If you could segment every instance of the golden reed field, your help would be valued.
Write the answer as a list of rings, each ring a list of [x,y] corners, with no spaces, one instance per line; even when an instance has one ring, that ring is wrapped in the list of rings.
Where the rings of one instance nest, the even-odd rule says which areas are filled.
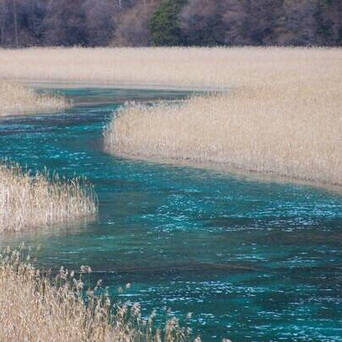
[[[62,97],[44,94],[37,94],[34,90],[14,82],[4,81],[0,80],[0,116],[23,114],[42,112],[46,112],[62,110],[70,106],[70,104]]]
[[[105,134],[105,145],[108,152],[150,159],[165,159],[174,162],[183,160],[225,164],[227,169],[249,170],[330,184],[342,184],[342,144],[341,140],[342,84],[342,49],[338,48],[247,48],[108,48],[85,49],[79,48],[64,49],[58,48],[14,50],[0,50],[0,77],[25,81],[61,82],[123,86],[221,90],[219,94],[188,99],[182,106],[173,107],[163,105],[150,108],[139,106],[127,106],[108,128]]]
[[[104,85],[119,87],[194,89],[212,92],[198,96],[193,96],[181,103],[161,103],[150,106],[138,104],[127,104],[116,113],[104,133],[104,144],[106,152],[151,160],[164,160],[175,163],[186,162],[213,167],[219,164],[227,170],[254,171],[263,174],[272,174],[318,183],[342,185],[342,49],[334,48],[246,48],[103,48],[89,49],[35,48],[19,50],[0,49],[0,115],[63,108],[67,105],[64,99],[45,97],[12,82],[39,83],[46,86],[61,84],[73,86]],[[55,279],[38,271],[17,250],[0,253],[0,341],[115,341],[119,342],[142,341],[184,341],[189,339],[188,332],[180,327],[175,319],[168,321],[161,333],[153,328],[152,316],[147,321],[141,318],[139,306],[114,308],[106,296],[96,296],[97,292],[87,291],[86,298],[88,305],[84,304],[84,281],[63,268]],[[66,181],[43,174],[31,175],[16,166],[0,165],[0,232],[22,230],[61,222],[95,214],[97,209],[96,195],[91,190],[84,188],[79,180]],[[81,273],[90,272],[89,267],[83,267]]]
[[[30,342],[53,342],[57,341],[70,342],[84,342],[88,341],[97,342],[177,342],[190,341],[190,331],[180,327],[176,319],[171,319],[165,323],[163,331],[153,328],[153,315],[146,319],[142,318],[139,305],[135,304],[130,309],[125,305],[113,305],[106,294],[94,296],[94,292],[101,290],[98,286],[93,289],[85,289],[85,281],[91,270],[89,266],[82,266],[78,277],[71,271],[61,268],[57,276],[53,280],[51,275],[39,272],[30,262],[29,256],[25,256],[21,250],[12,250],[8,249],[0,252],[0,341],[13,342],[25,341]],[[84,304],[85,297],[88,305]],[[197,337],[196,342],[201,341]],[[86,295],[82,292],[86,291]]]
[[[308,181],[342,185],[342,94],[337,88],[327,85],[319,92],[313,87],[293,83],[292,88],[274,88],[267,86],[253,88],[237,89],[227,93],[214,96],[194,97],[184,102],[183,106],[174,106],[167,104],[156,105],[152,107],[137,105],[126,106],[117,114],[105,131],[105,148],[110,153],[148,159],[195,162],[199,163],[207,167],[220,165],[231,171],[254,171],[264,174],[273,174]]]
[[[79,179],[73,179],[69,181],[61,180],[55,174],[50,181],[47,174],[39,174],[31,175],[15,165],[10,165],[0,164],[0,233],[6,231],[19,231],[36,227],[49,225],[92,216],[97,212],[97,202],[96,197],[91,187],[82,185]]]
[[[125,85],[149,87],[163,87],[209,89],[222,89],[236,87],[270,84],[274,86],[281,84],[288,86],[299,81],[306,82],[313,80],[319,81],[338,80],[341,73],[341,57],[342,53],[340,48],[262,48],[245,47],[239,48],[223,48],[68,48],[33,48],[17,50],[0,49],[0,79],[15,79],[24,81],[65,82],[120,86]]]

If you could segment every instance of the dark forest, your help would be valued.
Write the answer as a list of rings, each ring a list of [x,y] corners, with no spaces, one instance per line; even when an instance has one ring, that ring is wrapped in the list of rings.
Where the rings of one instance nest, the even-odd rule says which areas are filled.
[[[51,46],[222,46],[338,46],[342,46],[342,0],[163,0],[0,0],[0,46],[6,47]]]

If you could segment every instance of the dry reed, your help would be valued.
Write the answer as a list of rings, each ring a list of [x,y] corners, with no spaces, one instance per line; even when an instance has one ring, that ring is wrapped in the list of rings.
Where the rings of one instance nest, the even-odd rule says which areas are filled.
[[[314,182],[342,185],[342,101],[342,89],[326,82],[324,87],[318,93],[315,85],[301,84],[293,84],[291,88],[266,86],[253,89],[248,88],[237,90],[227,94],[205,97],[195,97],[186,101],[181,107],[164,104],[151,107],[139,105],[126,106],[116,116],[105,132],[105,149],[111,153],[150,159],[178,161],[185,160],[202,163],[214,163],[225,164],[227,169],[232,170],[238,169],[279,175]]]
[[[106,293],[95,297],[95,293],[101,290],[97,287],[91,291],[84,288],[83,274],[91,271],[89,267],[81,266],[81,277],[75,277],[74,273],[62,268],[54,280],[47,274],[43,274],[33,267],[28,257],[23,259],[24,254],[19,250],[12,251],[8,249],[3,251],[0,256],[0,341],[12,342],[23,341],[32,342],[43,341],[84,342],[88,341],[97,342],[163,342],[181,342],[190,339],[190,331],[180,327],[177,320],[173,318],[168,321],[162,331],[153,327],[153,315],[147,319],[142,318],[139,305],[135,304],[130,308],[125,305],[112,305]]]
[[[0,116],[3,116],[17,114],[23,114],[37,112],[48,112],[61,110],[71,106],[63,97],[54,95],[40,94],[36,93],[34,90],[19,84],[12,82],[4,81],[0,81]]]
[[[49,181],[47,173],[38,173],[31,175],[15,165],[8,166],[0,163],[0,231],[18,231],[35,227],[48,225],[70,221],[70,220],[90,216],[95,214],[97,209],[97,201],[93,189],[89,186],[83,185],[80,179],[73,179],[69,181],[62,180],[56,175]]]
[[[184,160],[219,163],[244,170],[252,170],[264,173],[269,172],[290,177],[335,184],[342,184],[342,147],[341,143],[342,83],[342,48],[246,48],[108,48],[86,49],[79,48],[63,49],[54,48],[17,50],[0,50],[0,77],[14,79],[54,82],[58,81],[126,85],[146,87],[167,87],[226,90],[225,94],[212,97],[194,98],[186,102],[183,107],[172,108],[164,105],[151,108],[131,107],[125,109],[117,120],[106,132],[106,148],[108,152],[132,155],[142,158]],[[36,63],[37,54],[43,57]]]
[[[243,48],[34,48],[14,50],[6,49],[0,49],[0,79],[12,79],[32,81],[57,82],[81,82],[89,84],[102,84],[143,86],[150,87],[154,86],[184,88],[221,88],[260,85],[266,82],[272,85],[277,83],[292,84],[299,79],[309,81],[313,79],[320,80],[323,87],[324,80],[335,79],[341,79],[341,67],[342,49],[336,48],[258,48],[247,47]]]

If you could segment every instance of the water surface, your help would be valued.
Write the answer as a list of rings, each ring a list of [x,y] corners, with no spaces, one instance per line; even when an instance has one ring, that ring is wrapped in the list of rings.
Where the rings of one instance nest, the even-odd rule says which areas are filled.
[[[2,236],[0,244],[16,246],[22,241],[31,246],[41,246],[40,252],[35,252],[39,266],[56,269],[63,265],[76,270],[81,265],[91,265],[95,272],[92,277],[103,279],[111,294],[123,301],[140,302],[146,315],[154,308],[162,314],[166,308],[201,335],[204,341],[218,341],[223,337],[228,337],[234,342],[263,341],[342,341],[342,198],[340,194],[298,185],[259,182],[212,171],[156,164],[113,157],[102,152],[102,131],[114,111],[126,100],[150,101],[162,98],[182,98],[185,93],[110,89],[70,89],[61,91],[74,99],[77,105],[66,112],[44,115],[7,118],[0,121],[0,158],[9,158],[33,170],[47,168],[67,177],[85,175],[95,186],[99,199],[99,215],[95,222],[71,224],[63,227],[43,228],[36,232]],[[131,282],[131,286],[122,293],[117,288]]]

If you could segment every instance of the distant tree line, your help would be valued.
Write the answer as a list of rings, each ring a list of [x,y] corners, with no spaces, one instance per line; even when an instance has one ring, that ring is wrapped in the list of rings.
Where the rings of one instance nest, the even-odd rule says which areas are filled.
[[[342,46],[342,0],[0,0],[0,47],[55,46],[180,46],[254,45],[261,46],[269,45]]]

